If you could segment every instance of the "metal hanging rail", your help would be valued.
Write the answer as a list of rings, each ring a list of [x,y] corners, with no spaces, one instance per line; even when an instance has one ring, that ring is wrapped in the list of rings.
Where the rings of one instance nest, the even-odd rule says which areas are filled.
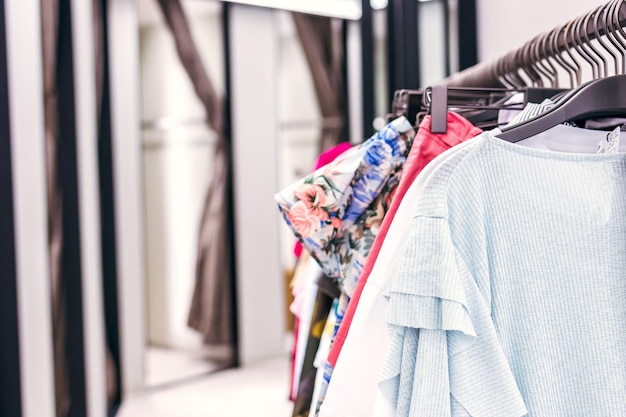
[[[572,87],[580,84],[580,62],[574,58],[574,53],[592,66],[595,78],[608,75],[608,64],[605,56],[598,53],[598,48],[591,41],[604,39],[599,46],[615,59],[615,74],[626,74],[626,33],[623,28],[626,23],[626,0],[613,0],[577,18],[535,37],[519,48],[510,52],[495,60],[477,64],[447,78],[438,83],[449,86],[468,87],[499,87],[518,86],[529,80],[533,85],[543,86],[546,82],[554,87],[558,86],[558,78],[555,65],[563,69],[569,74]],[[621,62],[617,61],[621,56]]]

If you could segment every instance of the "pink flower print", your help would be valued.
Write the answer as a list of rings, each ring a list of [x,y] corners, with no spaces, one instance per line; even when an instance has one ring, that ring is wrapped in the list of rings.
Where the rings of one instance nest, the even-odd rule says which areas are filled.
[[[294,193],[295,197],[299,200],[305,202],[309,208],[317,208],[325,204],[326,196],[324,190],[321,186],[314,184],[303,183]]]
[[[342,221],[337,217],[333,217],[331,220],[331,224],[335,229],[339,229],[341,227]]]
[[[322,208],[326,203],[326,195],[324,189],[319,185],[303,183],[294,193],[296,199],[302,202],[311,210],[311,214],[321,220],[327,220],[329,217],[327,212]]]
[[[320,224],[320,218],[302,201],[297,201],[291,208],[289,212],[288,217],[294,227],[303,238],[307,237],[319,230]]]

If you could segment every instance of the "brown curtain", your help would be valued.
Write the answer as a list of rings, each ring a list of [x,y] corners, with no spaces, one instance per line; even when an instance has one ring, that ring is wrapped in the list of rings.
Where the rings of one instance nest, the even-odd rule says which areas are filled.
[[[48,234],[49,264],[51,281],[53,343],[56,411],[58,417],[68,414],[70,403],[68,372],[66,357],[66,327],[65,296],[63,291],[61,267],[61,254],[63,243],[62,210],[62,200],[59,179],[57,152],[59,141],[58,118],[58,102],[56,88],[56,76],[58,36],[58,15],[59,11],[58,0],[41,0],[43,77],[44,95],[45,141],[47,178]]]
[[[104,46],[104,29],[103,8],[106,4],[103,5],[103,0],[92,0],[92,19],[94,39],[95,79],[97,127],[98,132],[101,132],[102,114],[103,109],[104,79],[105,70],[104,65]],[[119,370],[113,358],[108,339],[105,351],[106,366],[107,401],[109,408],[113,407],[117,402],[120,395],[118,380]]]
[[[47,177],[48,235],[49,263],[51,283],[53,346],[55,386],[55,404],[57,417],[67,416],[70,408],[71,398],[66,339],[67,325],[61,256],[63,248],[62,198],[59,175],[58,155],[59,137],[58,119],[57,72],[59,5],[58,0],[41,0],[42,50],[45,130],[45,144]],[[93,0],[96,55],[96,73],[98,96],[98,115],[101,106],[103,65],[102,54],[102,18],[100,14],[99,0]],[[110,402],[117,389],[116,380],[116,371],[109,349],[106,349],[107,393]]]
[[[231,257],[231,238],[228,229],[229,214],[228,193],[229,164],[228,149],[224,129],[224,104],[217,94],[205,70],[194,41],[180,0],[157,0],[160,6],[167,24],[173,35],[179,58],[191,81],[197,95],[205,108],[208,126],[217,133],[217,142],[211,182],[205,201],[200,227],[194,289],[188,319],[188,325],[202,334],[204,343],[208,345],[233,345],[235,340],[234,330],[233,277],[230,261]]]
[[[344,84],[342,67],[343,63],[343,51],[340,44],[333,34],[331,18],[297,13],[293,13],[293,17],[299,38],[302,45],[311,71],[319,107],[323,120],[323,125],[320,143],[321,152],[347,139],[345,133],[345,110]]]

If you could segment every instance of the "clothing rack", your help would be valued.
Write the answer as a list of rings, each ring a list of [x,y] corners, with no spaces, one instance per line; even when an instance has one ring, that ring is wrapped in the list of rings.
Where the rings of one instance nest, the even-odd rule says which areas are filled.
[[[626,32],[622,29],[626,22],[626,0],[614,0],[588,13],[533,38],[521,47],[495,60],[478,64],[442,80],[439,84],[448,86],[471,87],[498,87],[519,86],[520,78],[519,71],[524,71],[526,77],[539,86],[543,86],[543,78],[550,78],[549,74],[556,75],[554,63],[569,73],[572,87],[580,85],[580,62],[574,58],[574,53],[594,67],[598,66],[597,70],[600,75],[603,69],[599,67],[601,60],[606,73],[607,67],[606,58],[598,53],[598,50],[591,45],[591,41],[605,37],[608,42],[600,43],[600,47],[615,58],[615,74],[626,74]],[[617,61],[618,57],[622,58],[621,67]],[[608,48],[608,44],[612,45],[611,52]],[[552,87],[557,86],[553,80]]]
[[[606,220],[605,228],[597,227],[595,205],[606,203],[610,213],[625,199],[615,198],[613,189],[623,189],[615,162],[624,155],[599,155],[626,151],[618,138],[626,112],[626,86],[626,0],[613,0],[534,38],[496,60],[475,66],[430,86],[395,90],[388,119],[391,129],[366,141],[358,151],[368,154],[376,139],[399,141],[389,149],[399,149],[404,133],[418,134],[410,140],[398,183],[375,197],[378,202],[393,194],[390,204],[379,208],[374,203],[366,209],[384,216],[371,246],[355,244],[372,230],[364,227],[359,236],[332,230],[323,240],[325,255],[346,246],[334,244],[333,238],[350,239],[350,250],[365,259],[363,269],[342,281],[346,304],[338,303],[335,331],[315,406],[323,417],[338,415],[449,415],[454,406],[490,415],[571,414],[571,410],[593,409],[613,415],[623,415],[623,402],[603,400],[602,372],[567,387],[574,368],[583,374],[586,357],[601,358],[594,364],[612,374],[613,358],[602,345],[579,343],[573,349],[569,340],[585,339],[587,331],[566,324],[571,318],[561,312],[561,298],[572,306],[572,314],[593,329],[606,328],[607,340],[619,333],[595,323],[617,302],[597,303],[593,294],[588,298],[589,310],[578,316],[578,300],[587,296],[587,284],[560,286],[562,281],[555,278],[554,310],[525,308],[527,300],[516,293],[523,287],[542,304],[548,299],[533,289],[534,277],[522,286],[517,284],[536,272],[538,277],[563,265],[563,277],[582,270],[585,262],[605,263],[603,251],[590,251],[587,259],[578,247],[567,250],[569,241],[610,247],[614,220]],[[545,374],[563,383],[546,387],[544,374],[525,370],[549,349],[558,351],[562,360]],[[360,172],[342,171],[338,165],[307,178],[308,182],[339,183],[324,176],[345,173],[347,178],[367,178],[368,162],[349,161]],[[537,233],[527,233],[528,242],[510,244],[510,237],[526,234],[530,223],[539,230],[552,226],[564,249],[543,257],[555,247],[552,240],[536,239]],[[276,198],[288,223],[297,232],[287,211],[301,203],[304,194],[291,187]],[[611,299],[625,267],[617,255],[612,267],[602,274],[607,281],[605,299]],[[464,305],[455,313],[432,314],[432,297]],[[565,335],[558,344],[552,334],[527,329],[549,321],[554,332]],[[536,210],[538,215],[530,221],[510,213],[513,209]],[[606,194],[592,194],[588,191],[604,181],[611,182]],[[513,261],[520,252],[533,261],[523,268]],[[571,395],[555,414],[551,399]],[[327,226],[330,214],[324,212],[313,223]],[[506,288],[495,298],[482,297],[495,288]],[[502,247],[485,249],[484,241],[502,242]],[[387,326],[403,328],[393,341]],[[615,379],[615,390],[623,390],[622,381]],[[428,346],[418,353],[416,340]],[[507,323],[497,329],[494,317]],[[309,411],[310,395],[301,409]],[[357,259],[340,253],[336,259]],[[464,239],[474,237],[478,223],[480,239]],[[578,395],[578,386],[586,388],[585,395]],[[512,301],[524,308],[509,309]],[[519,147],[510,145],[531,138]],[[569,77],[569,87],[559,85]],[[540,253],[535,245],[547,245]],[[406,232],[415,226],[420,233]],[[483,216],[487,200],[489,215]],[[441,279],[434,288],[432,278]],[[581,266],[568,269],[576,261]],[[494,375],[502,378],[494,385]],[[322,327],[312,319],[311,326]],[[404,251],[408,256],[394,257]]]
[[[492,106],[495,102],[493,92],[488,90],[524,91],[524,106],[528,101],[539,102],[564,90],[559,78],[566,74],[569,79],[569,89],[582,85],[582,71],[585,63],[591,67],[591,79],[598,79],[613,75],[626,74],[626,32],[623,28],[626,23],[626,0],[612,0],[583,15],[536,36],[521,46],[492,61],[478,64],[442,80],[429,87],[418,90],[405,89],[395,91],[388,120],[404,115],[413,123],[417,123],[421,114],[432,113],[436,132],[445,132],[445,111],[450,104],[459,109],[478,109],[480,102]],[[467,106],[463,105],[469,94],[474,102]],[[476,95],[483,94],[484,99],[476,102]],[[479,90],[472,94],[471,89]]]

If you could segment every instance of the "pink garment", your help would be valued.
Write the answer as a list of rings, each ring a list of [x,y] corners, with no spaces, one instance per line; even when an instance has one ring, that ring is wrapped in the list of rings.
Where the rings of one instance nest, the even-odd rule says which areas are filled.
[[[325,151],[319,156],[314,171],[326,165],[334,160],[346,151],[351,148],[351,144],[348,142],[343,142]],[[294,249],[294,255],[298,258],[301,256],[303,248],[300,242],[296,242]]]
[[[294,347],[291,353],[290,376],[289,400],[293,402],[296,400],[298,383],[296,379],[296,347],[298,342],[299,332],[299,318],[295,316],[294,325]]]
[[[447,113],[447,132],[443,134],[435,134],[430,131],[431,120],[430,116],[426,116],[421,123],[403,169],[401,178],[394,197],[381,225],[380,230],[374,241],[354,292],[332,345],[328,358],[328,363],[334,368],[349,331],[350,325],[358,304],[360,296],[374,265],[394,216],[403,198],[411,184],[426,165],[437,156],[446,150],[464,141],[480,134],[482,130],[474,126],[462,116],[452,112]]]

